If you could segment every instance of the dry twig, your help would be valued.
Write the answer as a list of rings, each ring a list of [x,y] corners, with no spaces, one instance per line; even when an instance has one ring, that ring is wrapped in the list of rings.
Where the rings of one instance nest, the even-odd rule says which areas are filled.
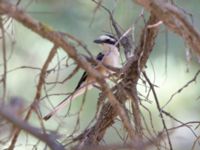
[[[23,130],[39,139],[45,143],[53,150],[64,150],[64,148],[61,144],[57,142],[54,135],[49,134],[42,132],[42,130],[38,128],[36,128],[30,125],[26,122],[21,119],[12,113],[12,109],[11,111],[8,107],[2,106],[0,106],[0,116],[2,117],[9,122],[19,129],[22,130]]]

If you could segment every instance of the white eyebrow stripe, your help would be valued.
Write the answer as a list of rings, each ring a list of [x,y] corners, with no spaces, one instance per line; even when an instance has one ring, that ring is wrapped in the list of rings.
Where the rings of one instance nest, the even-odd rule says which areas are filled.
[[[116,40],[106,35],[102,35],[98,38],[103,41],[103,40],[107,40],[108,39],[114,42],[116,41]]]

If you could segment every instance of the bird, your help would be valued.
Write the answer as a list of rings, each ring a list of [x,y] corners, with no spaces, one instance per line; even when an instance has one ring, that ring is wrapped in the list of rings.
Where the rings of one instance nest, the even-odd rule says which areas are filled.
[[[95,43],[100,45],[102,52],[101,52],[96,56],[96,60],[97,62],[101,62],[103,65],[95,65],[94,68],[95,69],[104,76],[108,76],[113,73],[113,71],[104,66],[105,65],[112,67],[119,67],[120,65],[120,55],[119,48],[120,46],[118,40],[111,34],[103,34],[93,41]],[[73,100],[88,90],[92,89],[97,83],[93,77],[89,76],[87,72],[85,71],[82,75],[77,85],[71,95],[62,101],[55,107],[54,106],[53,110],[43,117],[44,120],[48,120],[49,119],[60,110],[65,107],[68,103],[68,102]]]

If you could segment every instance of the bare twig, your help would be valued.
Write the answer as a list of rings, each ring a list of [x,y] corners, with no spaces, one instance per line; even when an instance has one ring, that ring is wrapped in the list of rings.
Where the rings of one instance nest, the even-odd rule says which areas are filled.
[[[94,57],[93,56],[87,47],[86,44],[85,44],[78,39],[72,35],[68,33],[64,32],[59,32],[60,34],[65,36],[74,41],[84,49],[90,56],[90,57]]]
[[[138,143],[137,141],[133,141],[132,143],[119,144],[103,145],[97,145],[87,146],[87,145],[81,149],[84,150],[111,150],[111,149],[118,150],[124,149],[139,150],[147,150],[152,147],[152,143],[156,143],[160,141],[163,137],[162,133],[161,135],[160,133],[157,137],[153,138],[151,138],[151,140],[143,142]],[[74,148],[72,149],[74,150],[78,150],[80,149],[76,147]]]
[[[137,82],[139,78],[140,74],[138,71],[138,67],[143,68],[144,67],[153,48],[155,39],[158,32],[158,28],[152,28],[143,31],[140,40],[139,46],[137,47],[135,56],[131,58],[123,68],[123,80],[116,85],[113,92],[115,95],[120,101],[120,103],[124,104],[128,98],[125,94],[122,89],[126,89],[127,88],[122,85],[126,85],[130,82],[136,85]],[[116,109],[114,109],[110,103],[105,103],[102,107],[101,112],[100,110],[99,116],[95,124],[84,132],[74,139],[74,141],[79,140],[82,145],[89,145],[98,144],[102,139],[106,131],[114,122],[114,120],[117,115]],[[156,17],[152,15],[149,19],[146,26],[150,24],[154,24],[158,21]],[[145,53],[141,54],[143,51],[143,47],[145,47]],[[139,60],[140,58],[140,62],[139,64]]]
[[[37,86],[36,94],[34,100],[35,101],[36,99],[38,102],[41,96],[41,93],[42,87],[45,81],[46,72],[50,63],[52,60],[57,51],[57,48],[59,48],[55,45],[54,45],[50,52],[48,57],[43,66],[41,71],[39,80]]]
[[[28,120],[31,114],[33,109],[37,111],[35,108],[36,104],[38,104],[37,102],[40,100],[42,87],[44,82],[47,69],[49,65],[49,64],[53,58],[57,50],[57,46],[55,44],[50,52],[48,57],[43,66],[41,70],[39,81],[38,81],[36,93],[33,101],[31,105],[31,107],[28,111],[25,117],[25,120]],[[19,135],[20,131],[20,129],[18,129],[13,137],[13,139],[12,140],[9,148],[10,150],[13,149]]]
[[[79,68],[77,65],[72,71],[65,79],[61,81],[51,82],[46,82],[46,84],[62,84],[67,81],[71,79],[77,72],[79,69]]]
[[[199,46],[200,40],[200,34],[194,26],[188,21],[184,11],[171,3],[165,0],[132,0],[135,1],[141,5],[152,13],[156,16],[171,30],[176,33],[184,39],[185,41],[193,51],[200,55],[200,44]]]
[[[154,87],[151,83],[151,82],[147,76],[145,72],[143,74],[151,89],[152,89],[153,95],[155,99],[156,105],[160,115],[164,129],[166,132],[169,145],[170,149],[170,150],[174,150],[173,149],[170,137],[166,123],[163,115],[162,112],[159,101],[157,97],[157,95],[155,91]]]
[[[197,136],[197,135],[194,131],[188,124],[189,123],[185,123],[179,120],[169,113],[163,110],[162,109],[163,114],[164,114],[169,117],[181,124],[181,126],[186,126],[192,133],[196,138]],[[190,123],[191,123],[191,122],[190,121]],[[193,121],[193,123],[194,123],[194,122]],[[195,121],[195,123],[196,123],[196,122]]]
[[[112,12],[105,6],[101,3],[96,1],[97,0],[92,0],[93,2],[97,4],[98,8],[100,7],[104,9],[108,14],[110,18],[113,28],[114,28],[118,38],[119,38],[118,42],[116,44],[120,42],[122,45],[124,49],[124,52],[127,60],[129,58],[133,55],[133,48],[134,48],[133,44],[133,40],[131,35],[130,32],[133,29],[129,28],[123,35],[121,32],[119,28],[118,29],[118,25],[113,16]]]
[[[125,111],[121,105],[116,99],[115,97],[109,89],[106,82],[101,74],[100,74],[94,69],[92,67],[83,57],[77,54],[77,52],[74,47],[68,44],[59,33],[56,32],[47,26],[35,20],[31,17],[27,15],[21,10],[20,10],[15,6],[11,4],[6,1],[0,1],[0,7],[1,13],[4,13],[15,19],[20,22],[24,25],[40,35],[45,38],[52,42],[59,47],[63,48],[64,51],[72,58],[76,61],[79,66],[86,70],[89,74],[95,78],[97,82],[101,85],[102,89],[105,93],[113,107],[118,110],[117,112],[124,123],[124,125],[131,137],[133,137],[134,134],[130,122],[129,124],[129,120],[126,115]],[[26,119],[28,119],[31,112],[31,109],[27,114],[25,118]],[[34,99],[38,99],[39,96],[40,98],[40,93],[37,93]],[[37,87],[40,88],[40,86]]]
[[[11,110],[4,106],[0,106],[0,116],[2,117],[9,122],[19,129],[22,130],[23,130],[39,139],[45,143],[53,150],[64,150],[64,148],[61,144],[57,142],[54,135],[52,135],[45,133],[44,133],[40,130],[42,129],[36,128],[30,125],[26,122],[21,119],[13,114]]]
[[[0,15],[0,25],[2,37],[1,36],[2,40],[2,50],[3,56],[2,54],[3,58],[3,70],[4,68],[3,75],[3,79],[2,77],[3,85],[3,92],[2,99],[5,100],[6,98],[6,92],[7,76],[7,60],[6,45],[6,41],[5,32],[4,28],[3,21],[2,17]]]
[[[192,83],[196,81],[199,74],[200,74],[200,70],[198,70],[193,78],[189,81],[183,86],[174,93],[172,94],[170,98],[161,108],[162,111],[170,102],[171,102],[174,97],[175,96],[179,93],[181,93],[183,89],[184,90],[186,88]]]

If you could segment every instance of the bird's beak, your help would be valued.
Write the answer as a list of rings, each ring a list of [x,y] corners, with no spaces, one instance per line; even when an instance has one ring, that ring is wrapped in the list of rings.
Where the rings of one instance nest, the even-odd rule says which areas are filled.
[[[94,40],[93,42],[98,44],[102,43],[102,40],[98,39]]]

